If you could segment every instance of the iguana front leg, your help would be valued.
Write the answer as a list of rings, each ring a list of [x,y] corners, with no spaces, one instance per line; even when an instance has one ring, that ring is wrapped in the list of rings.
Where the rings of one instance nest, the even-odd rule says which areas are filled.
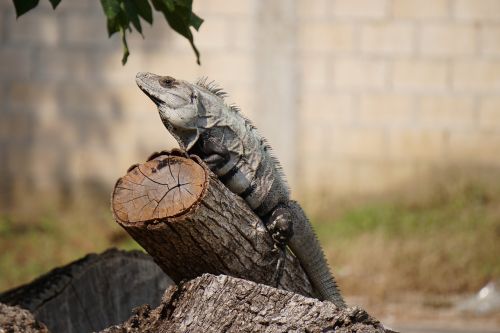
[[[293,228],[292,215],[287,206],[280,204],[272,211],[266,222],[267,229],[275,243],[276,248],[281,252],[277,262],[275,271],[272,280],[276,288],[278,286],[283,274],[284,265],[286,258],[287,251],[286,247],[288,242],[293,235]]]
[[[203,160],[208,166],[211,170],[215,170],[219,168],[225,164],[230,160],[230,153],[228,149],[221,143],[214,138],[207,135],[202,137],[202,139],[199,143],[199,148],[203,153]]]

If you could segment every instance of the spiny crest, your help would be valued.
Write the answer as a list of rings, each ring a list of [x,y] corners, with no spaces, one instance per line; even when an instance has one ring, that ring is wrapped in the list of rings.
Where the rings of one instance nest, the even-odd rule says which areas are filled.
[[[215,81],[209,81],[207,76],[198,79],[196,83],[195,82],[196,85],[205,89],[224,100],[228,95]],[[235,112],[239,112],[241,111],[239,107],[238,106],[234,104],[227,105],[231,110]]]
[[[226,99],[224,98],[227,97],[227,93],[214,81],[209,81],[207,77],[201,77],[195,84],[207,90],[222,99]]]
[[[290,192],[290,188],[289,186],[283,169],[278,159],[275,155],[272,148],[268,142],[267,139],[261,136],[261,144],[263,148],[267,153],[273,162],[276,170],[279,176],[285,185],[285,186]]]
[[[219,87],[215,81],[209,81],[207,77],[201,77],[195,84],[200,87],[205,89],[224,100],[228,95],[223,89]],[[267,152],[274,164],[276,170],[278,174],[285,184],[286,188],[289,189],[284,172],[278,160],[275,156],[271,148],[266,139],[259,135],[261,138],[262,148]],[[231,104],[227,106],[233,111],[238,113],[244,120],[246,125],[253,130],[257,131],[256,127],[253,124],[249,119],[243,116],[240,112],[240,108],[235,104]]]
[[[234,111],[236,112],[240,112],[241,111],[240,107],[233,103],[229,105],[229,108]]]

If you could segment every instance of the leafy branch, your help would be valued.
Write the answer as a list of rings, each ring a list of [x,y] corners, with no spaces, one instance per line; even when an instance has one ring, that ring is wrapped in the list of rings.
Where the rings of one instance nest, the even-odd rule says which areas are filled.
[[[200,64],[200,54],[194,43],[191,26],[197,31],[203,22],[202,19],[192,12],[192,0],[101,0],[102,7],[107,20],[107,28],[109,37],[118,32],[120,32],[122,39],[123,50],[122,65],[126,63],[130,53],[127,42],[127,33],[131,33],[134,29],[142,35],[141,19],[152,25],[153,21],[153,9],[163,14],[167,22],[172,29],[187,39],[196,55],[197,63]],[[17,17],[19,17],[38,5],[39,0],[13,0]],[[49,0],[54,10],[62,0]]]

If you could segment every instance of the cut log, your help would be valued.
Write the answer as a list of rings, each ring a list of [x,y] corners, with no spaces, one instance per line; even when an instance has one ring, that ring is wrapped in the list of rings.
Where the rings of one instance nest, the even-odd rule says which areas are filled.
[[[160,306],[153,310],[148,305],[137,309],[135,314],[126,323],[106,329],[101,333],[178,332],[265,332],[269,333],[282,332],[337,332],[341,333],[352,332],[386,332],[381,324],[360,308],[354,307],[339,309],[332,303],[317,300],[249,281],[221,275],[217,276],[207,274],[177,286],[170,287],[165,293]]]
[[[261,220],[256,216],[242,199],[228,190],[204,164],[199,158],[164,153],[143,164],[132,167],[127,174],[116,183],[112,198],[112,207],[115,219],[154,259],[161,268],[176,282],[197,277],[204,273],[225,274],[265,284],[272,285],[272,277],[280,254],[275,248],[274,243]],[[283,276],[279,287],[307,296],[315,295],[310,283],[296,258],[289,252],[285,263]]]
[[[99,255],[91,254],[81,259],[62,267],[57,268],[30,283],[0,294],[0,302],[12,305],[17,305],[30,311],[38,321],[42,322],[53,332],[87,332],[100,330],[114,324],[121,323],[129,317],[134,307],[147,303],[155,306],[159,304],[161,295],[166,288],[173,283],[147,254],[137,251],[126,252],[111,249]]]

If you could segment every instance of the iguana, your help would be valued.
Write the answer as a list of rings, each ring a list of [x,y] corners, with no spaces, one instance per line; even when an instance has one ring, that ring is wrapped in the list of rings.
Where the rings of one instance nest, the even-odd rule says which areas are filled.
[[[227,105],[224,100],[226,93],[211,82],[203,79],[194,84],[167,76],[161,76],[150,73],[137,73],[136,82],[140,89],[156,104],[162,122],[177,141],[181,148],[190,153],[200,156],[209,167],[230,190],[242,197],[256,214],[263,220],[277,245],[285,255],[287,244],[301,264],[315,289],[322,299],[330,301],[343,309],[346,305],[330,272],[322,250],[314,232],[304,212],[297,202],[291,200],[287,183],[278,162],[273,156],[269,145],[248,119],[243,116],[236,107]],[[284,256],[278,262],[275,276],[278,283],[282,272]]]

